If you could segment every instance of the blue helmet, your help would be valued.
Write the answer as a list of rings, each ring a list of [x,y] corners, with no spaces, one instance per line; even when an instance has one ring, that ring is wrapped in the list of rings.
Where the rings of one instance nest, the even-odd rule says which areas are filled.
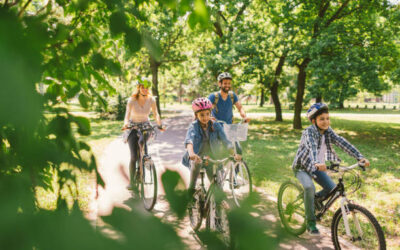
[[[328,106],[324,103],[315,103],[309,108],[307,112],[307,116],[310,121],[310,122],[316,117],[317,113],[320,113],[317,111],[328,110]]]

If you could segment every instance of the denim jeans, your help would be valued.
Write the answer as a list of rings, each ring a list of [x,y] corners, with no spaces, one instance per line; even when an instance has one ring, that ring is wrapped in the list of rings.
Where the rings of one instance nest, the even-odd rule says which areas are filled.
[[[302,170],[296,172],[296,176],[303,186],[304,190],[304,202],[306,214],[306,218],[308,222],[311,221],[316,221],[314,203],[314,196],[321,197],[325,197],[336,185],[325,171],[317,171],[313,173],[316,177],[315,181],[320,185],[323,189],[316,194],[315,193],[315,187],[311,176],[306,172]]]

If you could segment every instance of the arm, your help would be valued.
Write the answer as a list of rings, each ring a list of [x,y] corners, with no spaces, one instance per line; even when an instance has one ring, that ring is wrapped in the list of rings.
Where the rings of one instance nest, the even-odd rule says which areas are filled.
[[[127,103],[125,116],[124,118],[124,122],[123,129],[127,127],[129,124],[129,118],[131,111],[131,98],[129,98]]]
[[[195,160],[197,164],[200,160],[201,162],[201,158],[194,152],[193,144],[194,138],[194,129],[193,124],[191,124],[187,132],[185,140],[185,147],[187,150],[189,155],[189,159],[191,160]]]
[[[307,170],[312,173],[319,169],[319,165],[317,168],[318,161],[317,160],[317,153],[318,155],[317,148],[317,143],[318,143],[315,139],[313,134],[312,133],[309,129],[307,129],[303,132],[302,139],[303,143],[310,153],[309,158],[310,156],[311,163],[308,167],[307,165]]]
[[[342,137],[338,135],[331,129],[329,134],[331,138],[333,143],[344,151],[351,156],[355,158],[359,161],[365,158],[364,157],[351,143],[350,144],[347,140]]]
[[[243,107],[240,102],[239,100],[235,102],[235,105],[239,112],[241,117],[243,118],[246,123],[250,121],[251,120],[247,117]]]

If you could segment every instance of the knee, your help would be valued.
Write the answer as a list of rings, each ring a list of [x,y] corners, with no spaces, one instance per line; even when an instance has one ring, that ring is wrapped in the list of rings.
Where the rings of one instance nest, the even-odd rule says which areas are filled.
[[[307,194],[311,194],[314,195],[315,193],[315,186],[313,185],[304,185],[304,189]]]

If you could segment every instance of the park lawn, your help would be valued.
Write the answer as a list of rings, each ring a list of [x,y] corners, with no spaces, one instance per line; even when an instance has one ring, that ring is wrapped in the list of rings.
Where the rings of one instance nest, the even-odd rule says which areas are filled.
[[[349,194],[349,198],[364,206],[374,214],[383,227],[387,237],[389,245],[395,246],[395,241],[400,239],[400,190],[400,123],[389,123],[353,121],[338,119],[331,119],[332,128],[340,135],[344,137],[359,149],[371,162],[371,168],[365,172],[356,171],[362,176],[363,182],[360,190],[353,194]],[[271,118],[259,118],[251,121],[248,139],[243,145],[245,152],[245,159],[249,164],[254,184],[263,188],[270,194],[277,198],[279,186],[288,179],[295,179],[291,167],[300,139],[302,130],[292,130],[292,121],[276,122]],[[335,148],[341,159],[347,164],[354,164],[355,160],[339,149]],[[327,227],[331,224],[327,214],[323,222]],[[308,126],[307,122],[304,118],[303,125]]]
[[[385,109],[380,108],[374,109],[372,104],[368,104],[368,108],[364,108],[364,106],[359,106],[362,108],[354,108],[352,104],[352,108],[347,108],[347,106],[343,109],[333,109],[329,112],[334,113],[347,113],[370,114],[396,114],[400,115],[400,106],[394,104],[389,106]],[[275,109],[273,105],[264,105],[264,107],[259,107],[259,105],[249,104],[247,105],[245,104],[243,105],[247,113],[271,113],[269,112],[275,113]],[[285,113],[292,113],[295,111],[292,109],[288,109],[287,105],[282,107],[282,112]],[[304,106],[303,108],[303,112],[307,112],[308,106]],[[396,106],[396,109],[393,109],[393,106]]]

